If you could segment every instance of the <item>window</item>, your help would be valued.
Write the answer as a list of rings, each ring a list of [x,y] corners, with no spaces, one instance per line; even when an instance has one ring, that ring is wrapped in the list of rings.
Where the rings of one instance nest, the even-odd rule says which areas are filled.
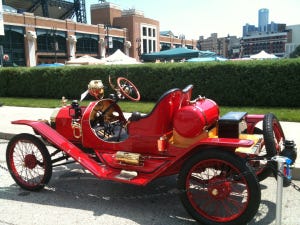
[[[142,53],[148,53],[155,52],[157,48],[156,47],[157,40],[156,39],[156,32],[157,28],[151,25],[148,25],[142,24],[141,29],[142,37],[141,37],[143,44]]]
[[[161,43],[161,47],[160,51],[167,50],[171,48],[171,44],[169,43]]]
[[[146,27],[143,27],[143,32],[142,30],[143,36],[147,36],[147,31]]]
[[[5,32],[5,36],[0,36],[0,45],[3,46],[3,53],[8,55],[9,56],[9,60],[7,61],[3,61],[3,66],[26,66],[25,58],[24,45],[24,28],[22,27],[4,25]]]
[[[66,32],[62,31],[58,31],[54,29],[36,29],[37,37],[37,51],[40,52],[65,52],[67,51],[66,40]]]
[[[148,48],[149,52],[152,52],[152,40],[148,40]]]
[[[76,51],[79,53],[93,54],[97,54],[98,52],[98,37],[97,35],[78,33],[76,33],[77,42],[76,45]]]
[[[147,51],[147,40],[145,39],[143,39],[143,52],[146,53]]]
[[[112,48],[107,48],[107,54],[109,55],[113,53],[118,49],[123,49],[124,45],[124,40],[125,42],[124,38],[112,37],[112,43],[113,41]]]

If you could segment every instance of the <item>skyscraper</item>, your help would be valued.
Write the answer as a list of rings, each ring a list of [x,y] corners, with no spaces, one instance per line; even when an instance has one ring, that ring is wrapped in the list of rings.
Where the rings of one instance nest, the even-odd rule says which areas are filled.
[[[258,11],[259,16],[258,14],[258,28],[260,32],[267,32],[269,15],[269,10],[265,8],[263,8]]]

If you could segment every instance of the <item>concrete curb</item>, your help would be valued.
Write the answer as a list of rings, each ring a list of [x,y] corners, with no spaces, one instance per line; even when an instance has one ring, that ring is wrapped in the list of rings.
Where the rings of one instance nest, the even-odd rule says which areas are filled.
[[[6,140],[10,140],[12,137],[16,135],[17,134],[7,133],[0,132],[0,139]]]

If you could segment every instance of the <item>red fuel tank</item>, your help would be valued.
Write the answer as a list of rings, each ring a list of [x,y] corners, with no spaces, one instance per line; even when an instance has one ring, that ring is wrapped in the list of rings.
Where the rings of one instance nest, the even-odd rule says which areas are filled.
[[[191,138],[195,137],[200,134],[208,127],[214,124],[218,120],[219,116],[219,108],[217,104],[213,100],[202,98],[190,105],[186,106],[179,109],[174,116],[174,121],[173,123],[175,131],[179,133],[182,137]]]

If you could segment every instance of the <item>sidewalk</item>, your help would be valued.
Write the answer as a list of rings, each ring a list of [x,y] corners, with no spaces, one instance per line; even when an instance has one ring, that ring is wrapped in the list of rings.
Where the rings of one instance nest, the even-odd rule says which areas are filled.
[[[54,109],[52,108],[38,108],[20,107],[2,106],[0,109],[0,139],[9,139],[16,134],[21,133],[30,133],[34,134],[34,133],[31,127],[20,125],[14,125],[10,122],[14,120],[25,119],[32,120],[45,119],[49,120],[52,113]],[[287,140],[294,140],[298,149],[300,145],[300,134],[299,136],[300,128],[300,123],[286,122],[281,122],[282,127],[284,131]],[[293,179],[300,180],[300,158],[299,153],[294,166],[293,173]]]
[[[196,225],[195,221],[187,214],[177,196],[164,194],[176,189],[176,180],[171,177],[162,178],[143,188],[109,181],[99,180],[75,164],[56,168],[53,174],[48,187],[40,192],[29,192],[19,188],[12,179],[9,173],[3,169],[6,165],[5,152],[7,141],[3,140],[0,144],[0,206],[0,224],[30,225],[42,223],[46,225],[59,224],[63,225],[72,224],[84,224],[135,225],[155,224]],[[30,127],[19,125],[12,125],[9,121],[23,119],[49,119],[54,109],[40,108],[30,108],[1,106],[0,111],[0,139],[7,139],[16,134],[25,132],[34,134]],[[262,199],[258,212],[248,225],[276,225],[277,182],[272,176],[261,182]],[[292,186],[283,189],[282,202],[282,225],[300,225],[300,198],[299,191]],[[300,123],[281,122],[287,139],[293,139],[299,147],[300,137],[296,131],[300,131]],[[293,183],[300,188],[300,162],[299,155],[293,173]],[[31,209],[38,208],[38,214]],[[132,198],[123,200],[123,196]],[[162,196],[157,196],[157,193],[162,193]],[[162,202],[164,205],[162,210]]]

